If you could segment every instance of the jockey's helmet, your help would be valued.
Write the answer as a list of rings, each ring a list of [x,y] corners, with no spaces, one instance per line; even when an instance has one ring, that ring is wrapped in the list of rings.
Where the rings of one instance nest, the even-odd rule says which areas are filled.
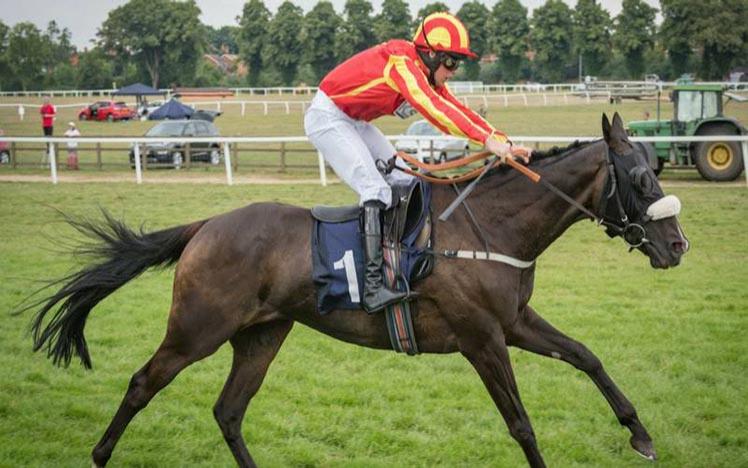
[[[477,58],[476,54],[469,49],[470,41],[468,32],[465,26],[458,18],[451,14],[446,12],[437,12],[429,15],[423,20],[417,29],[413,41],[414,45],[419,49],[429,49],[438,52],[444,52],[451,55],[473,58]]]

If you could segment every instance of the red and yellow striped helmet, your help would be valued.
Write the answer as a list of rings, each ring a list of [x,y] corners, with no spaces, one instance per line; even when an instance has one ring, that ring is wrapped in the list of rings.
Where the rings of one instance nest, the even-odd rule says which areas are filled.
[[[476,54],[470,50],[469,45],[470,41],[468,32],[465,26],[458,18],[447,12],[438,12],[429,15],[422,21],[417,30],[413,39],[413,43],[418,47],[425,48],[466,56],[472,58],[477,58]]]

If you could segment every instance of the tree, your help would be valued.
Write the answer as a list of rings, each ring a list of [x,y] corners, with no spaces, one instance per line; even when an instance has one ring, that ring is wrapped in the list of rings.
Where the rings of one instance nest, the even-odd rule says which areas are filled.
[[[487,23],[487,35],[488,49],[496,52],[498,56],[498,67],[505,82],[517,82],[520,76],[522,62],[524,61],[527,50],[527,42],[530,29],[527,14],[527,9],[517,0],[499,0],[494,6]]]
[[[463,23],[468,31],[470,39],[470,49],[477,54],[479,58],[485,53],[488,36],[486,32],[486,26],[489,15],[488,9],[480,2],[475,0],[464,3],[456,15]],[[464,66],[466,79],[477,80],[480,70],[479,59],[466,61]]]
[[[573,27],[574,49],[577,56],[581,56],[584,69],[589,75],[597,75],[601,73],[607,62],[610,55],[611,45],[611,36],[610,31],[612,24],[609,14],[594,0],[578,0],[573,15]]]
[[[745,56],[748,39],[748,0],[708,0],[704,1],[686,0],[662,0],[662,11],[663,19],[661,34],[663,45],[667,48],[672,67],[676,75],[688,71],[690,57],[694,51],[699,52],[701,60],[700,75],[706,79],[719,79],[736,63]]]
[[[531,45],[535,52],[534,63],[541,79],[551,82],[558,82],[566,79],[566,69],[572,64],[572,11],[562,0],[548,0],[545,4],[534,11],[531,23]]]
[[[66,28],[60,30],[55,20],[48,22],[47,32],[44,36],[47,41],[48,41],[50,49],[49,64],[50,69],[56,65],[64,62],[68,62],[71,56],[75,52],[75,48],[71,43],[71,32]]]
[[[210,50],[216,53],[223,53],[224,50],[231,54],[237,54],[239,50],[237,39],[239,32],[239,27],[235,26],[223,26],[220,28],[215,28],[209,25],[205,25],[206,42]]]
[[[662,0],[661,2],[663,21],[661,27],[661,37],[663,44],[667,50],[672,69],[677,76],[687,71],[688,67],[689,59],[692,54],[692,49],[690,37],[695,34],[694,13],[694,9],[690,0]]]
[[[748,0],[708,0],[699,2],[697,8],[702,9],[695,19],[696,27],[696,33],[693,38],[696,46],[702,51],[701,60],[700,76],[705,79],[714,80],[722,79],[729,71],[733,65],[745,64],[748,39]]]
[[[372,12],[372,5],[366,0],[347,0],[344,9],[345,20],[343,21],[336,37],[336,48],[338,61],[343,61],[356,53],[364,50],[372,46],[376,43],[376,38],[373,31],[371,14]]]
[[[384,0],[382,4],[382,12],[376,16],[374,24],[375,33],[378,41],[383,42],[392,39],[410,39],[412,36],[411,16],[408,4],[401,0]]]
[[[9,87],[24,90],[41,87],[44,74],[44,66],[48,61],[50,52],[40,30],[33,24],[29,22],[19,22],[9,31],[6,56],[8,65],[9,77]]]
[[[316,4],[314,8],[307,14],[304,20],[306,61],[312,67],[317,83],[337,64],[335,48],[335,40],[336,32],[341,22],[341,18],[336,13],[330,1],[323,1]]]
[[[657,10],[647,4],[642,0],[623,0],[621,13],[616,18],[613,39],[614,46],[624,57],[627,70],[630,78],[641,79],[644,72],[646,52],[654,46],[656,30],[655,23],[655,17]]]
[[[449,12],[449,7],[445,4],[439,1],[428,4],[419,10],[414,20],[412,29],[414,32],[421,23],[424,18],[433,13],[440,12]]]
[[[292,85],[299,65],[302,61],[303,44],[300,37],[303,24],[303,10],[289,1],[284,1],[280,6],[276,14],[268,25],[267,42],[263,50],[263,63],[270,63],[280,74],[284,84],[288,86]]]
[[[7,57],[8,44],[10,29],[1,19],[0,22],[0,91],[6,88],[10,79],[10,72]]]
[[[270,19],[270,13],[261,0],[251,0],[244,4],[242,16],[239,19],[240,26],[238,36],[240,56],[242,60],[247,66],[249,70],[247,77],[250,86],[257,86],[258,81],[264,65],[262,58],[263,45],[266,43],[267,31]]]
[[[101,48],[95,47],[89,51],[85,51],[79,54],[77,81],[77,85],[79,89],[105,89],[111,87],[114,80],[114,67],[110,58],[106,56]]]
[[[129,2],[111,11],[97,34],[100,39],[99,43],[105,50],[132,57],[137,65],[147,72],[153,87],[158,87],[160,82],[175,83],[191,81],[197,67],[197,63],[201,58],[204,38],[202,34],[203,29],[199,19],[200,11],[193,0],[181,2],[166,0],[130,0]]]

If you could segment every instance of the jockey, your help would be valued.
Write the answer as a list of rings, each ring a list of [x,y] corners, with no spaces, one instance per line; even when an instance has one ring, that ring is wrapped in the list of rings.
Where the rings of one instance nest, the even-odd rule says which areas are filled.
[[[447,12],[428,15],[418,28],[412,42],[404,40],[391,40],[360,52],[339,65],[324,77],[304,119],[306,134],[338,176],[357,193],[364,208],[365,254],[365,283],[362,305],[367,312],[373,312],[406,298],[406,293],[391,290],[383,285],[380,211],[392,205],[391,183],[409,183],[412,176],[396,170],[384,177],[377,169],[377,162],[390,160],[397,153],[392,145],[370,121],[384,115],[396,115],[404,119],[417,112],[445,134],[463,137],[481,145],[503,159],[510,156],[512,147],[506,135],[500,132],[454,97],[446,85],[464,59],[478,57],[470,50],[468,32],[460,20]],[[398,159],[397,164],[402,167],[406,164]]]

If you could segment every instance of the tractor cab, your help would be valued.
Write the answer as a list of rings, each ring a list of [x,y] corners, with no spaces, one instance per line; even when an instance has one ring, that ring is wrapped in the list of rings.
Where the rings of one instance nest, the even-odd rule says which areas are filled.
[[[720,85],[694,84],[676,85],[670,95],[674,111],[672,120],[661,119],[658,99],[656,120],[636,121],[629,123],[629,133],[633,136],[709,136],[746,134],[746,130],[737,120],[723,115],[723,89]],[[714,141],[710,142],[678,143],[659,142],[649,146],[650,152],[657,155],[653,167],[658,174],[665,162],[677,167],[685,167],[695,165],[702,177],[708,180],[719,181],[735,180],[743,170],[742,150],[738,142],[730,141]]]
[[[674,124],[678,130],[677,134],[681,134],[690,135],[694,133],[696,127],[705,120],[722,117],[722,88],[718,85],[683,85],[675,88],[671,94],[671,99],[674,104]]]

